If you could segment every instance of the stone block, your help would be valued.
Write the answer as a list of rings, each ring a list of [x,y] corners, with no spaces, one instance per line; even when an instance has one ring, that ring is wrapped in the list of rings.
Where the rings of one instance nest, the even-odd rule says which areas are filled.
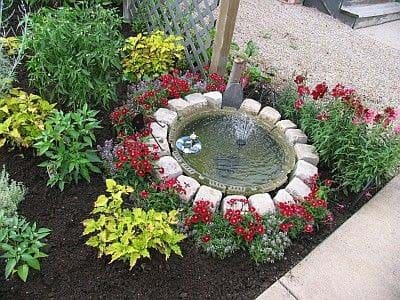
[[[213,205],[211,209],[215,212],[219,207],[222,197],[222,192],[218,190],[212,188],[208,186],[202,185],[199,189],[195,197],[193,205],[195,205],[197,201],[203,200],[208,201],[210,201]]]
[[[209,106],[213,108],[218,108],[219,110],[222,106],[222,93],[218,91],[212,91],[214,92],[209,92],[204,94],[204,98],[205,97],[207,101]]]
[[[299,200],[303,199],[310,194],[311,191],[308,185],[304,183],[300,178],[294,177],[289,183],[286,187],[286,191],[295,199],[299,198]]]
[[[188,102],[181,98],[176,98],[178,99],[173,99],[168,101],[168,108],[173,111],[174,111],[179,115],[181,115],[179,114],[190,106],[190,105]]]
[[[257,115],[261,108],[261,103],[258,102],[258,101],[251,99],[245,99],[242,103],[239,109],[240,111],[244,111],[251,114],[256,115]]]
[[[292,172],[292,176],[298,177],[300,179],[306,183],[308,182],[311,177],[318,174],[318,168],[315,166],[305,161],[301,160],[299,160],[296,164],[294,171]]]
[[[276,127],[282,132],[284,133],[289,129],[293,129],[297,128],[297,125],[291,121],[289,120],[281,120],[276,123]]]
[[[272,125],[273,125],[278,122],[281,118],[281,114],[275,109],[271,107],[267,106],[268,107],[264,107],[259,114],[259,117]]]
[[[249,197],[249,204],[253,207],[255,208],[256,212],[257,212],[261,215],[263,215],[269,213],[274,213],[275,211],[275,206],[273,201],[271,197],[268,193],[263,193],[261,194],[255,194]]]
[[[190,177],[184,175],[180,175],[177,179],[177,181],[185,191],[185,193],[180,194],[180,198],[185,202],[187,203],[192,201],[193,200],[196,193],[200,187],[200,184],[194,179]]]
[[[248,211],[248,207],[249,209],[247,202],[248,202],[246,197],[242,195],[228,195],[230,196],[226,196],[222,201],[222,214],[225,214],[228,209],[239,210],[243,212]],[[231,204],[232,201],[235,202]],[[234,201],[234,200],[238,200],[239,201]]]
[[[168,133],[168,125],[166,124],[159,124],[156,122],[152,122],[150,125],[150,127],[152,131],[153,136],[157,138],[167,139]]]
[[[158,153],[160,157],[166,156],[170,156],[171,154],[170,148],[167,139],[161,138],[155,138],[157,139],[157,143],[156,141],[154,138],[150,138],[146,143],[152,146],[156,153]]]
[[[158,169],[156,172],[156,176],[161,179],[163,178],[168,180],[169,179],[177,178],[178,177],[183,174],[182,168],[179,164],[173,157],[169,156],[162,156],[156,163],[156,167],[161,168],[163,168],[164,172],[160,172]]]
[[[189,104],[190,108],[193,109],[205,107],[209,104],[208,103],[206,97],[200,93],[195,93],[185,96],[185,98]]]
[[[285,203],[294,204],[295,202],[293,198],[285,189],[280,189],[282,190],[279,190],[273,199],[273,200],[276,206],[277,205],[280,203]]]
[[[298,160],[303,160],[316,166],[319,162],[319,157],[314,146],[300,143],[298,143],[294,145],[294,147],[296,154]]]
[[[155,119],[159,122],[162,123],[166,124],[170,126],[174,123],[176,122],[178,115],[177,117],[177,113],[171,110],[164,108],[159,108],[154,114]]]
[[[301,144],[307,143],[308,138],[307,137],[304,133],[304,132],[299,129],[288,129],[285,131],[285,135],[288,142],[293,145],[299,143],[303,143]]]

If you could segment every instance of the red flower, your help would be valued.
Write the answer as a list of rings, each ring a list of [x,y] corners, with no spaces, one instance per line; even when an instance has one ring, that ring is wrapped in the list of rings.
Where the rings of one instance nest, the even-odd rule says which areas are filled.
[[[250,242],[253,240],[253,235],[250,233],[248,233],[244,235],[244,237],[245,241]]]
[[[314,89],[311,93],[313,99],[316,100],[324,97],[325,93],[328,91],[328,87],[325,82],[324,82],[316,85]]]
[[[297,75],[295,78],[294,82],[298,85],[302,84],[303,83],[305,79],[304,76],[300,75]]]
[[[202,242],[207,243],[211,240],[211,236],[208,234],[205,235],[201,238]]]
[[[123,165],[123,162],[117,162],[115,166],[116,166],[117,169],[121,169]]]
[[[258,227],[257,225],[256,231],[258,234],[263,235],[265,232],[265,227],[263,225],[259,225]]]
[[[325,112],[320,112],[319,114],[318,112],[317,118],[318,120],[323,121],[329,120],[330,116],[329,113]]]
[[[297,89],[299,96],[309,95],[310,94],[310,90],[309,87],[301,85],[299,85]]]
[[[313,225],[309,224],[306,224],[304,227],[304,232],[308,233],[312,233],[314,230],[314,229]]]
[[[280,229],[284,232],[288,232],[293,225],[291,222],[287,222],[289,223],[284,223],[280,224]]]
[[[149,192],[145,190],[144,190],[140,192],[140,197],[144,199],[148,198],[149,194]]]
[[[330,179],[326,179],[325,178],[324,183],[327,187],[330,187],[332,185],[333,181]]]
[[[235,232],[239,235],[243,235],[245,233],[245,229],[244,228],[239,226],[240,227],[236,227]]]
[[[299,98],[295,101],[294,106],[297,111],[298,111],[303,107],[305,103],[303,99],[301,98]]]

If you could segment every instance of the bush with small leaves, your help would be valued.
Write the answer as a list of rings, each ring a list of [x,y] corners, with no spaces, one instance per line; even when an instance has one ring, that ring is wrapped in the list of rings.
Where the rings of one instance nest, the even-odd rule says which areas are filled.
[[[5,216],[12,216],[16,214],[17,208],[19,203],[23,200],[26,193],[26,189],[24,185],[11,179],[4,166],[0,174],[0,211],[4,212]]]

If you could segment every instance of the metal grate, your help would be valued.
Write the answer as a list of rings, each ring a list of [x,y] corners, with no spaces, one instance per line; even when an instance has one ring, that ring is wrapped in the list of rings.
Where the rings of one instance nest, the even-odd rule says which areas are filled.
[[[183,36],[183,43],[185,47],[185,53],[189,66],[192,71],[199,71],[203,73],[203,66],[210,64],[208,52],[213,40],[213,33],[215,25],[215,13],[219,4],[219,0],[128,0],[126,4],[129,12],[133,19],[139,15],[145,21],[148,32],[158,29],[162,30],[169,34],[174,34]]]

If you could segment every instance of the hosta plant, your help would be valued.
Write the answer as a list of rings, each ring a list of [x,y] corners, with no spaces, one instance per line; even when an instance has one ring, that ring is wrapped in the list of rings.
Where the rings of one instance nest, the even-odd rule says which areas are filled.
[[[84,229],[83,235],[91,235],[86,244],[99,250],[99,258],[103,255],[111,256],[111,262],[118,260],[128,261],[131,269],[136,265],[138,259],[146,257],[150,258],[150,249],[156,249],[168,258],[173,253],[181,255],[181,250],[179,244],[185,237],[184,235],[175,231],[173,226],[178,222],[177,217],[178,211],[164,212],[157,212],[151,209],[147,212],[140,208],[135,208],[131,209],[123,207],[124,202],[123,197],[131,193],[133,189],[126,186],[118,185],[113,179],[106,180],[107,191],[109,195],[100,195],[95,203],[95,207],[92,213],[94,217],[83,221]]]
[[[285,232],[280,229],[281,218],[275,215],[269,214],[262,216],[255,211],[254,207],[250,206],[248,200],[238,199],[231,199],[231,204],[235,209],[227,209],[224,215],[212,212],[212,205],[209,201],[203,200],[197,202],[192,211],[185,219],[185,224],[191,231],[197,245],[206,252],[221,259],[231,256],[236,252],[242,249],[248,251],[251,258],[257,264],[268,262],[273,262],[282,258],[285,250],[290,244],[290,240]],[[248,207],[248,210],[236,209],[237,207]]]
[[[100,173],[100,169],[95,164],[101,162],[95,150],[91,148],[96,140],[94,133],[95,129],[101,128],[100,123],[96,118],[97,112],[89,109],[85,104],[82,109],[65,114],[61,111],[56,111],[45,121],[45,128],[38,137],[34,146],[37,150],[39,156],[44,155],[47,159],[38,166],[47,168],[49,175],[48,185],[53,186],[57,184],[62,191],[65,185],[73,181],[76,183],[83,178],[90,183],[90,172]]]
[[[4,214],[6,216],[12,216],[16,214],[17,208],[19,203],[23,200],[26,193],[26,189],[24,185],[11,179],[4,166],[0,174],[0,209]]]
[[[181,43],[182,37],[171,35],[167,36],[163,31],[157,31],[149,35],[138,34],[137,36],[128,38],[125,43],[123,50],[124,57],[123,62],[124,75],[127,80],[136,81],[142,79],[150,79],[169,72],[183,56],[183,52],[184,48]]]
[[[51,112],[55,105],[51,104],[37,95],[29,94],[18,89],[11,89],[8,94],[0,97],[0,147],[4,146],[5,142],[9,142],[11,146],[23,147],[27,147],[31,146],[35,139],[41,132],[44,128],[44,122],[46,118]]]
[[[16,216],[8,217],[5,216],[3,211],[0,211],[0,253],[6,264],[5,269],[5,279],[16,273],[24,281],[26,281],[31,267],[36,270],[40,270],[40,259],[48,256],[42,251],[42,249],[46,244],[42,241],[50,232],[50,230],[46,228],[37,228],[36,223],[31,224],[21,217]]]

